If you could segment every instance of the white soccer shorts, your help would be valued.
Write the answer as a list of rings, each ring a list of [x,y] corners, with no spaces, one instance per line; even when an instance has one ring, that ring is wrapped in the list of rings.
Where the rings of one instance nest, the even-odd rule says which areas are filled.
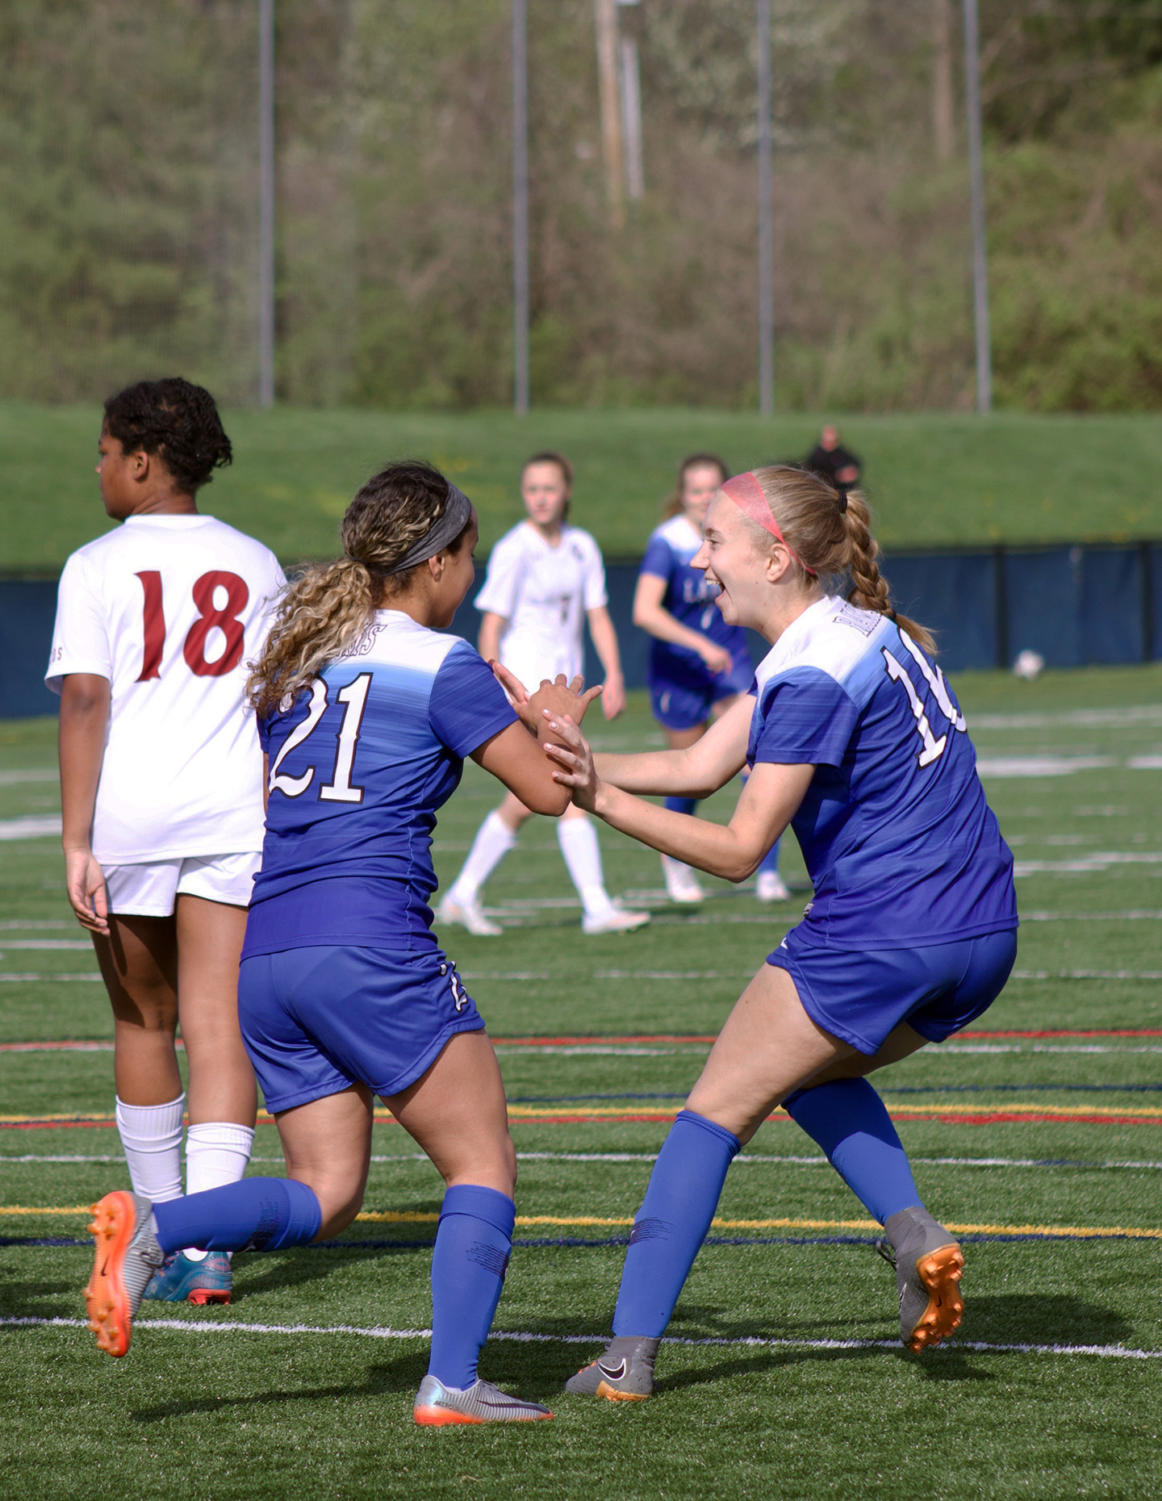
[[[111,913],[116,915],[169,916],[174,912],[177,895],[186,894],[210,901],[241,907],[249,906],[254,878],[261,864],[261,856],[257,851],[196,858],[191,857],[116,866],[103,866]]]

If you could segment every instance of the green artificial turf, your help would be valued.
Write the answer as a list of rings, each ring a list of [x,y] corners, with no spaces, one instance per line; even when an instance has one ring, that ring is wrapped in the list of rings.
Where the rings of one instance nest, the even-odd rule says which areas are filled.
[[[950,1345],[916,1359],[896,1345],[895,1287],[860,1205],[788,1120],[765,1125],[728,1175],[717,1222],[681,1296],[649,1403],[621,1406],[562,1397],[562,1383],[607,1333],[627,1231],[658,1146],[732,1000],[800,907],[760,908],[751,889],[708,880],[704,907],[677,911],[664,902],[656,856],[607,830],[601,836],[611,890],[652,908],[653,922],[635,935],[585,939],[551,826],[535,820],[486,889],[486,903],[507,928],[498,940],[445,935],[501,1053],[520,1164],[517,1240],[484,1374],[555,1409],[552,1424],[425,1432],[410,1423],[410,1403],[425,1368],[428,1260],[442,1185],[398,1126],[376,1125],[366,1212],[333,1246],[239,1257],[230,1308],[148,1305],[123,1362],[101,1356],[79,1321],[88,1266],[83,1205],[126,1180],[112,1124],[111,1053],[0,1048],[0,1393],[0,1495],[26,1498],[545,1497],[1142,1497],[1162,1484],[1162,1235],[1162,1006],[1158,1005],[1162,894],[1162,667],[1045,674],[1032,685],[991,673],[956,679],[991,801],[1014,848],[1023,921],[1016,972],[1001,999],[965,1033],[877,1076],[932,1210],[961,1233],[967,1257],[965,1325]],[[53,837],[6,840],[0,870],[0,1044],[110,1039],[108,1007],[90,954],[64,903]],[[52,813],[53,725],[29,720],[0,725],[0,821]],[[499,789],[471,765],[438,825],[437,869],[448,881]],[[591,723],[599,745],[657,743],[642,694],[618,723]],[[281,1172],[275,1128],[259,1126],[252,1172]],[[798,852],[788,847],[782,865],[800,903],[807,885]],[[45,1126],[13,1118],[88,1113],[98,1124]],[[706,810],[725,817],[729,789]]]

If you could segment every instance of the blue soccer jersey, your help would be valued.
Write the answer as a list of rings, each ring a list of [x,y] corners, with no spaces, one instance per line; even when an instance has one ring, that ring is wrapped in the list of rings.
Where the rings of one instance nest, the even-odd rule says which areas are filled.
[[[719,588],[708,581],[703,570],[689,566],[702,544],[701,535],[684,515],[676,515],[659,526],[651,535],[638,573],[662,578],[667,584],[661,605],[683,625],[729,650],[750,683],[750,661],[746,634],[743,628],[726,623],[715,601]],[[690,649],[654,638],[650,642],[649,672],[650,684],[700,685],[712,678],[700,656]],[[745,691],[745,683],[732,691]]]
[[[430,853],[437,811],[460,783],[463,759],[517,717],[487,665],[467,642],[423,627],[401,612],[382,609],[348,654],[329,664],[287,711],[270,715],[260,726],[261,742],[269,760],[267,823],[261,871],[255,881],[243,957],[314,945],[392,946],[397,951],[433,947],[428,900],[437,883]]]
[[[921,947],[1015,927],[1017,922],[1011,855],[985,799],[963,715],[943,676],[915,642],[886,616],[856,609],[839,598],[827,597],[810,607],[783,633],[756,673],[757,700],[747,753],[748,763],[811,764],[817,769],[793,823],[815,891],[804,925],[817,940],[842,950]]]

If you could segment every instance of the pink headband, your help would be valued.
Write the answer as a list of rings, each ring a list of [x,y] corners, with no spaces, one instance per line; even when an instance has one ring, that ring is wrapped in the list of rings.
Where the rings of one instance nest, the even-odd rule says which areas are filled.
[[[816,577],[817,572],[807,566],[783,536],[760,483],[754,473],[748,471],[726,481],[721,487],[723,492],[749,517],[761,526],[784,546],[790,555],[809,576]]]

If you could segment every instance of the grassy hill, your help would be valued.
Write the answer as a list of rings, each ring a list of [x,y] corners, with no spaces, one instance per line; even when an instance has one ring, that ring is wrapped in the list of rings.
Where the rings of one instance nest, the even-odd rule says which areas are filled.
[[[736,470],[807,453],[823,419],[791,413],[774,419],[699,409],[540,410],[521,420],[507,411],[443,414],[279,408],[269,412],[230,410],[224,413],[236,460],[203,495],[203,508],[264,539],[288,562],[335,552],[338,521],[357,486],[391,457],[423,456],[446,470],[478,504],[484,550],[522,514],[516,483],[522,458],[542,447],[561,448],[578,469],[573,519],[594,532],[610,557],[638,556],[682,455],[694,449],[718,450]],[[843,439],[862,456],[879,537],[889,547],[1162,537],[1162,418],[1151,416],[1002,416],[853,416],[842,421]],[[99,407],[0,403],[0,483],[5,521],[0,549],[0,573],[53,574],[72,550],[106,526],[93,473],[100,418]]]

